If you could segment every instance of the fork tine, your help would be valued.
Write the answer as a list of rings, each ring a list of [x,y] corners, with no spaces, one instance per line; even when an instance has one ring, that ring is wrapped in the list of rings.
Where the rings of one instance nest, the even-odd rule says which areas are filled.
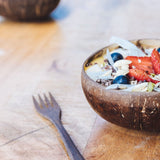
[[[49,91],[49,95],[52,102],[54,106],[55,107],[56,107],[60,108],[57,102],[50,92]]]
[[[41,104],[43,108],[45,108],[45,104],[40,95],[38,94],[39,99]]]
[[[52,107],[52,106],[49,100],[45,94],[44,95],[45,101],[48,106],[48,107]]]
[[[33,95],[32,97],[36,110],[37,109],[40,113],[41,109],[39,104]]]

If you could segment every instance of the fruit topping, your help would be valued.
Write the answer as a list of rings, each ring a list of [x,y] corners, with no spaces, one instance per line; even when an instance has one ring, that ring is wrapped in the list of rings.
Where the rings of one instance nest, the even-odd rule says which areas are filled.
[[[133,56],[129,56],[124,59],[129,60],[133,62],[130,64],[129,63],[129,68],[132,69],[136,68],[139,69],[140,69],[146,72],[147,73],[152,74],[150,73],[154,73],[153,65],[151,59],[151,57],[139,57]]]
[[[160,52],[160,48],[158,48],[157,51]]]
[[[151,48],[143,48],[146,46],[138,46],[138,48],[135,44],[117,37],[112,37],[111,41],[112,43],[116,43],[119,45],[114,49],[111,47],[104,49],[102,56],[98,57],[89,63],[91,65],[85,66],[89,69],[85,70],[89,77],[98,83],[106,87],[106,89],[111,89],[127,91],[136,92],[160,92],[160,48],[155,49]]]
[[[111,56],[114,62],[118,61],[119,60],[123,59],[123,57],[120,53],[114,52],[116,53],[112,53]]]
[[[160,56],[159,52],[155,49],[152,51],[151,58],[151,59],[155,73],[156,74],[160,74]]]
[[[112,83],[115,84],[129,84],[129,80],[127,76],[121,75],[119,76],[118,76],[114,79]]]
[[[156,83],[160,82],[156,80],[155,80],[150,77],[149,76],[146,72],[140,69],[130,69],[128,75],[130,78],[133,78],[137,80],[138,81],[139,81],[146,82],[144,81]]]

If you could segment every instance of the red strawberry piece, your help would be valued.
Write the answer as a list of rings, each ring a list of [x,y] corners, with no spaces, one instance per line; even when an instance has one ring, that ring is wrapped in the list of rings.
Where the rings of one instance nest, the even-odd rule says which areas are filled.
[[[159,52],[155,49],[152,51],[151,58],[151,62],[152,60],[154,70],[156,74],[160,74],[160,56]]]
[[[130,56],[126,57],[126,61],[127,60],[133,61],[132,62],[129,66],[130,69],[135,68],[140,69],[150,74],[150,73],[154,73],[153,65],[151,59],[151,57],[141,57],[133,56]]]
[[[132,77],[138,81],[145,81],[154,83],[158,83],[159,81],[154,80],[151,78],[149,76],[146,72],[140,69],[130,69],[128,75],[131,79]]]

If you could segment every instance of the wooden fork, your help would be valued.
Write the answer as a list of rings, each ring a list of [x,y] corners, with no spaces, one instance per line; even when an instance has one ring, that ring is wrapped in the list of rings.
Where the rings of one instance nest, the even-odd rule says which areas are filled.
[[[61,137],[66,148],[68,154],[71,160],[84,160],[83,156],[81,154],[78,150],[67,132],[63,126],[61,120],[61,111],[60,107],[51,93],[49,93],[50,99],[50,101],[44,93],[44,100],[42,99],[40,95],[38,95],[40,104],[36,99],[33,95],[33,100],[35,107],[39,114],[53,123],[57,129]]]

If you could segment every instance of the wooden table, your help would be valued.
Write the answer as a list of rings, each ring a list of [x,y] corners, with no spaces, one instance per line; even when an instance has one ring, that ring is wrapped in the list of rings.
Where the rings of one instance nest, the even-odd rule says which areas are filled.
[[[33,106],[31,96],[48,92],[49,91],[53,93],[61,107],[63,112],[62,120],[65,127],[80,151],[84,156],[88,160],[160,160],[160,135],[156,133],[139,132],[122,128],[109,123],[100,118],[90,107],[85,98],[81,88],[81,82],[80,77],[82,64],[85,59],[92,53],[107,45],[111,36],[118,36],[125,39],[152,38],[159,38],[160,34],[159,12],[160,4],[158,0],[149,1],[141,0],[125,0],[88,0],[84,1],[80,0],[62,0],[56,11],[51,15],[52,19],[45,22],[38,22],[22,23],[9,21],[1,17],[0,22],[0,160],[67,160],[69,159],[60,140],[59,136],[55,129],[49,122],[38,116]]]

